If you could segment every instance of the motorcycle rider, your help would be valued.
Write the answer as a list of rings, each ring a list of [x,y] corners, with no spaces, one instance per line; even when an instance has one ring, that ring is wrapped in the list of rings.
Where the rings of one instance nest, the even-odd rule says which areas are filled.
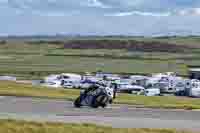
[[[92,85],[88,88],[84,90],[84,94],[82,95],[86,96],[88,93],[89,92],[97,90],[100,86],[98,83],[96,83]]]

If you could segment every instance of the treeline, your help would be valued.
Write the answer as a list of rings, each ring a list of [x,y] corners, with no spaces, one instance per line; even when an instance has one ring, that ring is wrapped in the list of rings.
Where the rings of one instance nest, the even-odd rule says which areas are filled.
[[[192,47],[180,45],[172,44],[164,42],[152,41],[147,42],[147,41],[126,40],[72,40],[74,41],[69,41],[64,44],[64,48],[73,49],[125,49],[129,51],[133,51],[152,52],[186,52],[193,49]]]
[[[39,40],[35,41],[26,41],[27,44],[56,44],[54,45],[59,44],[64,44],[65,42],[64,41],[56,40]]]
[[[29,41],[25,43],[32,44],[46,44],[61,45],[61,48],[63,45],[63,49],[125,49],[129,51],[133,51],[150,52],[166,52],[170,53],[179,52],[179,53],[188,52],[194,49],[190,46],[182,45],[178,45],[170,43],[165,42],[153,41],[138,41],[130,39],[124,40],[119,40],[121,39],[116,40],[106,39],[99,40],[93,39],[84,39],[80,40],[48,40],[30,41]]]
[[[7,41],[5,40],[0,40],[0,45],[3,45],[7,43]]]

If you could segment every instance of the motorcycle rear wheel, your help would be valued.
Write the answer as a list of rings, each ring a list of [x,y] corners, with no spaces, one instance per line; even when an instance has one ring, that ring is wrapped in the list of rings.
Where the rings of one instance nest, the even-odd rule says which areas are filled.
[[[78,108],[82,107],[81,106],[81,100],[80,95],[74,102],[74,106]]]

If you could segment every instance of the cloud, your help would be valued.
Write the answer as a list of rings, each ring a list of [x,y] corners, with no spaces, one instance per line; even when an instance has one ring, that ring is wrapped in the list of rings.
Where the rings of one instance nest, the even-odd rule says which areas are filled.
[[[200,8],[189,8],[188,9],[184,9],[174,12],[178,15],[183,16],[200,16]]]
[[[1,16],[0,34],[7,34],[46,33],[57,33],[61,32],[87,34],[85,33],[104,34],[118,34],[149,35],[153,34],[182,33],[196,33],[200,31],[199,27],[200,19],[199,17],[200,13],[200,0],[0,0],[0,18]]]
[[[109,14],[104,15],[107,16],[114,16],[119,17],[126,16],[137,15],[146,16],[161,17],[166,17],[171,15],[171,13],[170,12],[162,13],[158,13],[146,12],[136,11],[132,11],[130,12],[124,12]]]
[[[111,6],[106,5],[100,1],[98,0],[88,0],[85,5],[90,7],[94,7],[105,8],[111,8]]]
[[[65,14],[67,15],[71,13],[69,12],[74,12],[78,11],[85,15],[92,14],[108,15],[119,16],[139,15],[144,16],[157,16],[182,15],[198,15],[200,11],[199,12],[199,8],[194,8],[194,6],[198,7],[198,4],[200,8],[200,1],[198,0],[194,0],[190,1],[186,0],[175,0],[171,1],[167,0],[116,0],[0,0],[0,9],[3,5],[4,6],[16,9],[26,13],[29,12],[29,13],[34,12],[40,12],[43,14],[47,13],[47,15],[50,14]]]

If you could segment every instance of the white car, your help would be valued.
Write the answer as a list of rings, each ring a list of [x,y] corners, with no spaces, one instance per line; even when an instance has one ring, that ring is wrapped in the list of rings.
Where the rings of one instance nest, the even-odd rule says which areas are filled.
[[[61,81],[59,80],[53,80],[55,81],[51,81],[43,83],[40,85],[42,86],[55,88],[59,88],[63,86],[61,86]]]
[[[121,92],[127,92],[128,93],[140,95],[141,94],[144,92],[145,88],[141,86],[128,84],[118,84],[118,91]]]
[[[76,88],[80,88],[80,82],[79,81],[69,80],[63,80],[62,82],[62,86],[65,88],[71,88],[69,89]]]
[[[73,82],[71,81],[64,81],[63,85],[61,85],[65,88],[70,88],[71,90],[74,86],[73,87]]]
[[[156,88],[148,88],[150,89],[146,89],[144,95],[147,96],[159,96],[160,94],[160,89]]]
[[[153,84],[152,84],[145,90],[144,95],[147,96],[157,96],[161,94],[160,87],[159,83],[155,83]]]

